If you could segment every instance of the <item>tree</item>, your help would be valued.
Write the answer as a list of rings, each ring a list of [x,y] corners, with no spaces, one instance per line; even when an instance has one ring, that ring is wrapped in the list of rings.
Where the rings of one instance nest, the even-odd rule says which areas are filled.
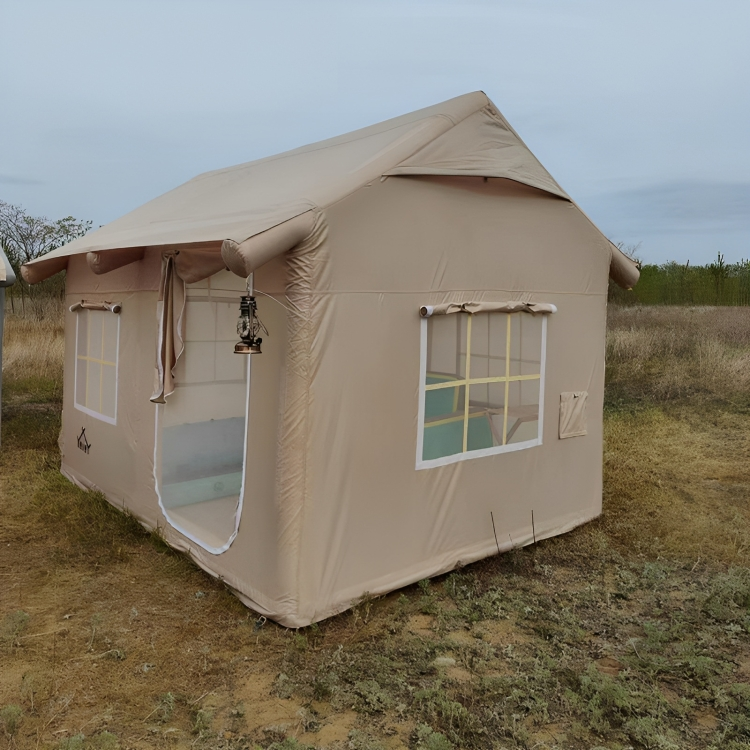
[[[16,274],[17,282],[10,290],[11,309],[15,312],[15,290],[19,291],[21,296],[21,306],[25,315],[27,308],[26,303],[27,297],[32,304],[31,310],[32,314],[43,314],[33,304],[51,296],[55,297],[64,295],[64,281],[57,276],[40,283],[34,293],[22,278],[20,272],[20,266],[46,253],[58,248],[87,233],[92,225],[92,221],[81,221],[69,216],[52,222],[45,217],[36,217],[31,215],[20,206],[0,200],[0,243]]]
[[[34,217],[20,206],[0,200],[0,242],[19,278],[20,266],[77,238],[86,234],[92,226],[92,221],[81,221],[69,216],[52,222],[45,217]]]

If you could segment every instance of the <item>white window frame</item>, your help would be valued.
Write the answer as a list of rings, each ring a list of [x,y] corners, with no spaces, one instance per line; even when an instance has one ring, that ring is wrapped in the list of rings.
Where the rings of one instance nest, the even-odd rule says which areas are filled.
[[[542,323],[539,384],[539,408],[537,437],[531,440],[458,453],[434,459],[424,460],[423,456],[425,420],[425,407],[427,360],[428,328],[429,317],[420,318],[420,369],[416,466],[416,470],[428,469],[447,465],[462,461],[485,457],[502,453],[507,453],[542,445],[543,430],[545,376],[546,362],[547,314],[542,314]],[[510,322],[510,315],[521,315],[529,313],[519,312],[515,313],[506,313]],[[452,313],[460,316],[468,313]],[[477,313],[478,316],[493,313]],[[469,326],[472,317],[469,313]]]
[[[115,366],[115,402],[114,417],[107,416],[78,403],[77,398],[78,393],[79,361],[78,347],[79,341],[79,317],[82,311],[76,311],[75,367],[74,372],[73,395],[74,408],[90,416],[109,424],[116,425],[117,421],[119,394],[119,350],[120,328],[120,315],[112,312],[106,312],[102,310],[98,310],[86,309],[86,313],[96,312],[100,312],[105,315],[114,315],[117,321],[117,329],[116,346],[114,368]],[[87,349],[87,359],[91,359],[88,356],[88,346]]]

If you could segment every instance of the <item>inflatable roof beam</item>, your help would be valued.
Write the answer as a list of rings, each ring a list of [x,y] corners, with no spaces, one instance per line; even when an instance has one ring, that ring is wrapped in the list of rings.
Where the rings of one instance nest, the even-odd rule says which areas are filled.
[[[228,269],[240,277],[245,278],[270,260],[290,250],[305,240],[314,230],[316,218],[314,211],[308,211],[270,229],[251,237],[240,243],[225,239],[222,245],[221,255]]]
[[[611,279],[623,289],[630,290],[637,284],[640,276],[640,269],[637,263],[632,260],[619,250],[616,246],[611,245],[611,257],[609,274]]]
[[[50,277],[59,272],[67,269],[68,261],[68,256],[57,256],[45,260],[41,260],[35,263],[30,264],[26,264],[21,267],[21,275],[26,282],[31,285],[38,283]]]

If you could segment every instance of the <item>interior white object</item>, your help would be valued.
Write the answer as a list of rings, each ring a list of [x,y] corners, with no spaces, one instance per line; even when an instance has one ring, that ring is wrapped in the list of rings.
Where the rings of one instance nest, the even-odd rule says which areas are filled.
[[[161,507],[168,522],[207,551],[217,554],[227,549],[236,535],[240,520],[245,472],[247,407],[249,395],[250,356],[234,354],[234,344],[237,339],[236,326],[242,282],[235,276],[226,272],[187,287],[184,327],[184,351],[175,369],[175,389],[164,404],[157,405],[155,453],[155,479]]]
[[[107,310],[102,310],[79,308],[76,321],[75,408],[111,424],[116,424],[117,413],[119,331],[119,316]]]
[[[430,316],[422,319],[420,406],[417,468],[429,468],[470,458],[480,457],[541,444],[541,418],[546,330],[546,316],[511,313],[480,313],[473,314]]]

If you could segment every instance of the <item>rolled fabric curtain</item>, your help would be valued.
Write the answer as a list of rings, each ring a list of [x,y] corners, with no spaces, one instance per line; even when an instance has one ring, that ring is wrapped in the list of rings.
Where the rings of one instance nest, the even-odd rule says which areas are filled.
[[[477,302],[455,303],[444,303],[433,306],[429,305],[421,306],[419,310],[421,317],[430,317],[434,315],[440,315],[460,313],[476,314],[481,313],[509,313],[524,312],[534,314],[551,314],[557,312],[557,307],[553,304],[515,301],[507,302]]]
[[[174,392],[174,369],[184,350],[183,330],[184,326],[183,318],[185,303],[185,282],[177,273],[175,253],[165,253],[162,258],[162,267],[159,294],[157,305],[157,342],[154,392],[150,400],[155,403],[166,403],[166,398]]]
[[[121,304],[117,303],[103,302],[96,302],[84,300],[81,300],[81,302],[75,303],[69,307],[70,312],[76,312],[82,309],[105,311],[108,311],[118,315],[121,311]]]

